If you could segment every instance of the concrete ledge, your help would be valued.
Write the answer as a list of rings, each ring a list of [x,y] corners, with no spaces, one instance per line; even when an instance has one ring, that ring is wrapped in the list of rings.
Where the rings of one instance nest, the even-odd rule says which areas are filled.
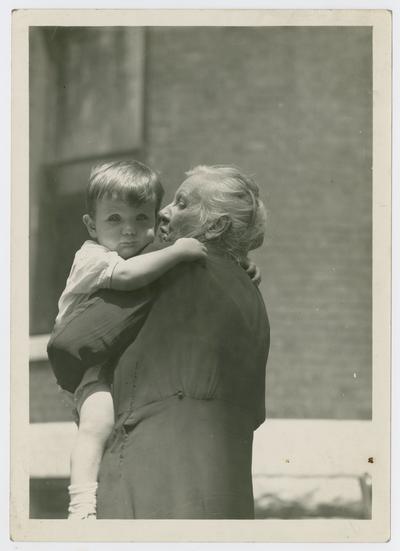
[[[50,334],[44,334],[42,335],[38,335],[30,336],[29,342],[30,354],[30,360],[31,362],[47,360],[47,345],[50,338]]]
[[[30,476],[33,478],[68,478],[70,470],[70,456],[74,439],[77,429],[75,423],[65,422],[58,423],[34,423],[30,425]]]
[[[374,467],[379,460],[379,451],[370,446],[376,439],[373,434],[372,422],[368,421],[336,420],[267,419],[254,434],[253,455],[253,473],[265,475],[324,475],[338,475],[342,474],[359,476],[365,472],[372,473]]]
[[[361,476],[366,472],[371,474],[377,460],[377,452],[369,446],[374,440],[371,436],[371,423],[367,421],[284,420],[268,420],[255,432],[253,450],[253,475],[314,476],[348,475]],[[32,477],[50,477],[61,478],[69,476],[69,458],[76,429],[75,423],[67,422],[58,423],[35,423],[30,425],[30,472]]]

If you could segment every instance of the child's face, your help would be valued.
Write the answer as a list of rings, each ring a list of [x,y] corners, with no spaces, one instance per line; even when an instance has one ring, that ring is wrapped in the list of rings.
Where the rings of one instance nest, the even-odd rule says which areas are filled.
[[[155,213],[155,205],[154,201],[149,201],[137,206],[131,206],[129,203],[117,198],[104,197],[97,201],[94,220],[88,214],[84,215],[83,220],[91,237],[97,240],[98,243],[119,254],[122,258],[127,259],[134,256],[140,252],[143,248],[154,240],[154,229],[156,220]]]

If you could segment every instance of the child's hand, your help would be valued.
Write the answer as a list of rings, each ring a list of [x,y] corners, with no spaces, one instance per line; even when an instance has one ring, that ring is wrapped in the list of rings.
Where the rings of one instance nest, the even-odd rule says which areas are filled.
[[[244,259],[246,260],[242,260],[241,265],[251,279],[254,284],[258,286],[260,286],[259,285],[261,281],[261,272],[258,266],[253,262],[248,259]]]
[[[195,238],[180,238],[175,242],[173,246],[181,259],[187,261],[196,260],[206,258],[207,254],[207,250],[206,246]]]

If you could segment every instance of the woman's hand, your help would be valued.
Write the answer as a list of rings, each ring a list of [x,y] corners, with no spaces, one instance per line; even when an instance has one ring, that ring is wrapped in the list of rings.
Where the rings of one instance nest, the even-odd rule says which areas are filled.
[[[172,246],[174,250],[179,256],[180,260],[185,261],[190,261],[195,260],[202,259],[206,258],[207,254],[207,247],[201,242],[194,238],[179,238]]]
[[[241,264],[242,268],[244,269],[255,285],[259,286],[259,285],[261,281],[261,272],[258,266],[253,262],[248,259],[243,259],[240,264]]]

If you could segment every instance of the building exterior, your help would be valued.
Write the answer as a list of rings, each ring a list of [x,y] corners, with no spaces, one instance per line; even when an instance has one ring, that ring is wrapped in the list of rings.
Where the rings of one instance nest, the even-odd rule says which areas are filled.
[[[267,417],[274,418],[371,419],[372,225],[372,34],[368,27],[173,28],[30,28],[30,75],[31,335],[49,334],[73,255],[86,235],[81,219],[84,210],[83,193],[91,165],[102,159],[134,156],[161,171],[168,201],[186,171],[197,164],[234,164],[253,175],[260,185],[269,216],[265,244],[252,255],[263,273],[261,288],[271,321],[271,349],[267,372]],[[46,360],[31,362],[31,422],[70,420],[70,410],[62,403]]]

